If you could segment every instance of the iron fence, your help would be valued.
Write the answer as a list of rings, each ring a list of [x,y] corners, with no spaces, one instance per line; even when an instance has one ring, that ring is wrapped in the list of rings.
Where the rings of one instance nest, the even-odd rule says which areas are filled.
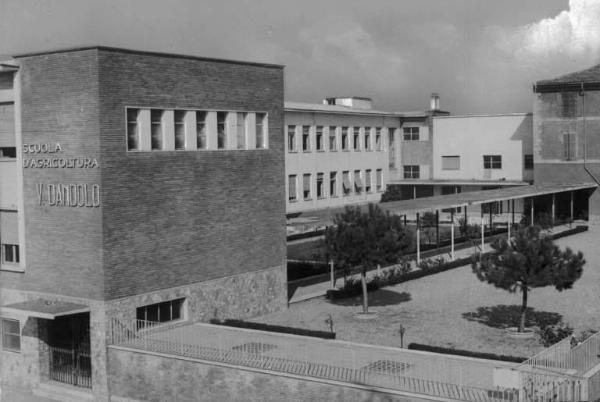
[[[49,346],[49,375],[50,379],[56,381],[87,388],[91,388],[91,357],[89,353],[85,353],[71,348],[64,348]]]

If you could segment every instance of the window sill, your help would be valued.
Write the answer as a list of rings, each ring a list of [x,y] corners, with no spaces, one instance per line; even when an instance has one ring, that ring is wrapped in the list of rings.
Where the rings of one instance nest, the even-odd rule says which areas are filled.
[[[294,154],[298,153],[298,151],[296,150],[288,150],[287,153]]]
[[[328,198],[324,196],[319,196],[318,195],[317,200],[322,200]]]
[[[292,199],[294,200],[288,200],[289,203],[296,203],[299,201],[296,199]]]
[[[328,198],[340,198],[336,195],[332,195]]]
[[[320,153],[324,153],[326,151],[324,150],[317,150],[316,152]]]
[[[301,152],[306,153],[312,153],[312,151],[310,150],[304,150]]]
[[[4,271],[13,272],[24,273],[26,268],[22,267],[19,263],[2,263],[0,266],[0,271]]]
[[[6,352],[18,354],[21,354],[21,351],[19,350],[15,350],[4,348],[2,348],[2,352]]]
[[[312,201],[312,198],[304,198],[303,201]]]
[[[343,149],[342,152],[349,152],[352,150],[347,149]]]

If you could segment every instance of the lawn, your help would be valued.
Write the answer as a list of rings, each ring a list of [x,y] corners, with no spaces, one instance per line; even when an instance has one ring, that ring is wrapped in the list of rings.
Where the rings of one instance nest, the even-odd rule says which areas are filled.
[[[326,318],[331,314],[338,339],[400,347],[399,326],[403,325],[406,329],[404,344],[414,342],[439,346],[517,356],[529,356],[543,349],[538,339],[516,340],[507,337],[502,328],[512,323],[509,317],[515,316],[521,301],[521,293],[511,294],[479,281],[467,266],[379,290],[370,294],[370,310],[378,312],[378,318],[367,321],[354,319],[354,313],[360,311],[360,297],[336,302],[331,302],[322,297],[291,305],[289,309],[254,319],[254,321],[320,330],[327,330]],[[600,259],[600,228],[590,228],[590,231],[557,240],[561,247],[567,246],[583,252],[587,261],[582,278],[569,290],[559,292],[551,287],[534,289],[529,295],[529,304],[534,310],[532,317],[536,319],[556,322],[561,320],[574,328],[576,333],[588,329],[600,329],[600,273],[598,266]]]

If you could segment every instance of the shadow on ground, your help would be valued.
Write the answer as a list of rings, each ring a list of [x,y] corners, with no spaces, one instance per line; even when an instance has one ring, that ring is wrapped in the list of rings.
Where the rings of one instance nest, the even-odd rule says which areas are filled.
[[[396,305],[401,303],[410,301],[412,299],[410,294],[406,292],[399,293],[391,290],[381,289],[373,292],[369,292],[368,297],[368,302],[369,306],[376,307],[381,306]],[[341,299],[329,300],[330,303],[342,306],[355,306],[362,305],[362,295],[359,296]]]
[[[518,326],[520,318],[521,305],[497,305],[489,307],[479,307],[476,312],[468,312],[462,314],[463,318],[473,321],[495,328],[504,328]],[[561,322],[563,317],[560,313],[541,311],[536,311],[532,308],[528,306],[526,317],[526,327],[536,326],[541,327],[555,325]]]

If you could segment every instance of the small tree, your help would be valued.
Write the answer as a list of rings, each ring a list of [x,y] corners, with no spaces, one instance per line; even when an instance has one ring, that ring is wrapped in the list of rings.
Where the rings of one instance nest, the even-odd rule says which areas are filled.
[[[473,271],[481,281],[487,282],[497,287],[513,293],[517,291],[522,292],[522,302],[519,326],[519,332],[523,332],[525,327],[528,292],[533,288],[549,286],[553,286],[560,291],[571,288],[574,282],[581,277],[585,260],[581,252],[574,253],[569,247],[562,251],[553,242],[552,238],[543,234],[539,226],[520,228],[509,242],[506,238],[500,238],[492,243],[493,252],[482,257],[480,263],[474,255],[472,265]]]
[[[400,216],[384,213],[377,205],[369,204],[367,211],[363,212],[360,207],[346,207],[344,211],[334,217],[333,224],[325,232],[325,243],[328,256],[342,269],[357,268],[361,269],[361,278],[363,294],[363,312],[368,313],[368,304],[366,278],[366,274],[369,269],[374,269],[378,265],[393,264],[399,262],[404,252],[413,246],[413,236],[405,229]]]

